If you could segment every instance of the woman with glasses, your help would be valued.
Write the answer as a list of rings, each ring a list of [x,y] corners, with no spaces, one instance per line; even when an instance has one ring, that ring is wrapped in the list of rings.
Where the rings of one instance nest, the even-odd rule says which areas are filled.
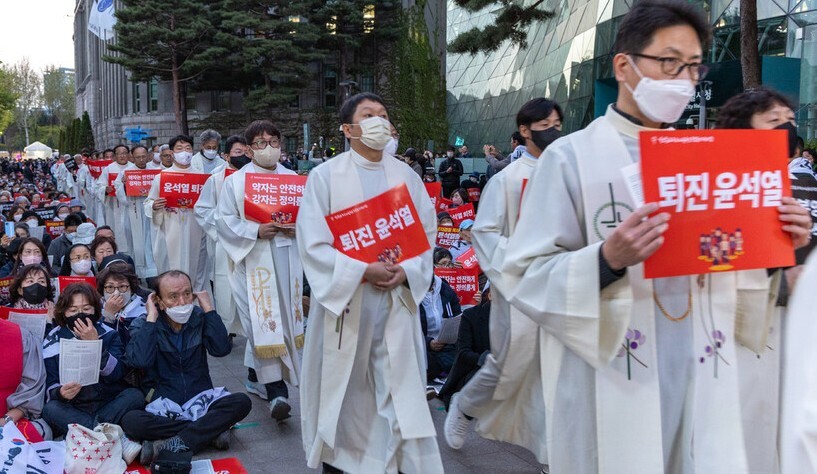
[[[140,290],[138,278],[128,265],[122,264],[113,264],[101,272],[97,279],[97,290],[101,296],[102,312],[103,319],[105,323],[119,332],[124,344],[127,344],[130,339],[129,330],[130,325],[135,318],[144,318],[147,312],[144,298],[139,294]]]
[[[93,277],[94,273],[92,255],[91,249],[87,245],[81,244],[76,244],[71,247],[63,260],[60,272],[60,276],[72,276]]]

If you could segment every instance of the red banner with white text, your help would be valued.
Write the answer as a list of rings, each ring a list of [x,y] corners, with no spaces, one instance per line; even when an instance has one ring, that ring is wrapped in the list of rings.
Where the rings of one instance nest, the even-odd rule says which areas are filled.
[[[145,197],[148,195],[154,179],[162,171],[157,169],[151,170],[129,170],[124,172],[124,184],[126,197]]]
[[[245,178],[244,207],[246,219],[261,223],[268,223],[272,222],[282,225],[291,225],[295,223],[303,194],[307,178],[306,176],[253,173],[246,173]]]
[[[181,208],[192,209],[196,203],[200,195],[205,182],[211,175],[202,173],[173,172],[163,171],[161,175],[160,197],[167,199],[166,208]]]
[[[460,305],[476,305],[475,295],[479,292],[479,284],[478,282],[479,268],[434,268],[435,275],[446,280],[451,287],[457,294],[460,300]]]

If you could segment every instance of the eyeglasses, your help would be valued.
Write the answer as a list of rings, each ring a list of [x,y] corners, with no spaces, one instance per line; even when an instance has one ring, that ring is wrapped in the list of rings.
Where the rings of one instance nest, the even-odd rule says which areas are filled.
[[[251,147],[256,150],[261,150],[267,147],[268,145],[276,148],[280,146],[279,140],[275,139],[270,141],[264,140],[259,140],[251,143]]]
[[[687,63],[677,58],[671,57],[660,57],[642,54],[632,53],[628,53],[631,56],[653,60],[659,62],[663,73],[670,77],[676,77],[682,73],[684,69],[689,68],[690,76],[692,80],[699,81],[703,79],[709,71],[709,67],[699,62],[695,63]]]
[[[117,286],[111,285],[105,285],[103,290],[107,293],[112,293],[117,290],[121,293],[123,293],[131,289],[129,284],[124,284],[122,285]]]

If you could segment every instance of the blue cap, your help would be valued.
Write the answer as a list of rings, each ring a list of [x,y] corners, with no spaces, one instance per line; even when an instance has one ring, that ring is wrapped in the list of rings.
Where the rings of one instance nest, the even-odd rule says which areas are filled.
[[[473,226],[474,222],[474,221],[470,219],[466,219],[460,223],[459,228],[461,231],[464,230],[468,230]]]

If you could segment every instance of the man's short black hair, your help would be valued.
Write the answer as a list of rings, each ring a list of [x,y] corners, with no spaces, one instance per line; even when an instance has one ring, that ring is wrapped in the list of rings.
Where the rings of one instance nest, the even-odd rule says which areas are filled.
[[[140,148],[144,149],[146,153],[149,151],[147,147],[145,145],[137,144],[139,145],[135,145],[131,150],[130,149],[131,153],[135,153],[136,150]]]
[[[193,138],[187,135],[178,135],[174,137],[168,142],[168,144],[170,149],[172,150],[175,146],[175,144],[181,141],[182,142],[189,143],[192,147],[194,143]]]
[[[518,131],[514,131],[512,135],[512,140],[519,144],[524,144],[526,143],[524,138]]]
[[[659,29],[682,25],[690,26],[696,33],[703,48],[709,41],[711,37],[711,27],[699,8],[684,0],[642,0],[633,7],[624,18],[620,25],[613,48],[613,53],[642,53],[652,42],[655,34]]]
[[[78,226],[84,222],[83,217],[75,213],[76,214],[70,214],[65,218],[64,222],[64,226],[66,227]]]
[[[251,143],[255,138],[261,135],[265,132],[274,137],[281,139],[281,134],[279,129],[269,120],[256,120],[249,125],[245,131],[244,136],[247,143]]]
[[[243,136],[239,135],[233,135],[228,137],[225,143],[225,151],[228,155],[235,143],[239,143],[247,147],[247,141]]]
[[[360,103],[366,100],[376,102],[386,107],[384,100],[379,95],[369,92],[364,92],[355,95],[347,99],[342,105],[339,112],[339,117],[342,124],[351,124],[355,113]]]
[[[131,150],[130,149],[127,145],[122,144],[118,144],[114,146],[113,150],[114,154],[118,148],[125,148],[126,152],[130,153]]]
[[[103,156],[108,153],[114,153],[114,149],[108,148],[102,152]]]
[[[793,102],[788,98],[779,92],[772,89],[764,88],[757,88],[759,89],[748,90],[730,98],[720,109],[717,116],[717,128],[726,129],[751,129],[751,119],[754,114],[764,112],[772,108],[776,105],[781,105],[789,108],[795,110]]]
[[[563,113],[561,107],[555,102],[545,98],[534,98],[524,104],[517,113],[516,120],[517,126],[529,126],[535,122],[546,119],[551,115],[554,110],[556,111],[560,121],[563,120]],[[519,143],[525,143],[524,139]]]
[[[179,270],[169,270],[157,276],[153,281],[153,289],[157,295],[161,296],[160,290],[162,281],[166,278],[171,277],[178,277],[185,276],[190,283],[192,289],[192,280],[188,274]]]

